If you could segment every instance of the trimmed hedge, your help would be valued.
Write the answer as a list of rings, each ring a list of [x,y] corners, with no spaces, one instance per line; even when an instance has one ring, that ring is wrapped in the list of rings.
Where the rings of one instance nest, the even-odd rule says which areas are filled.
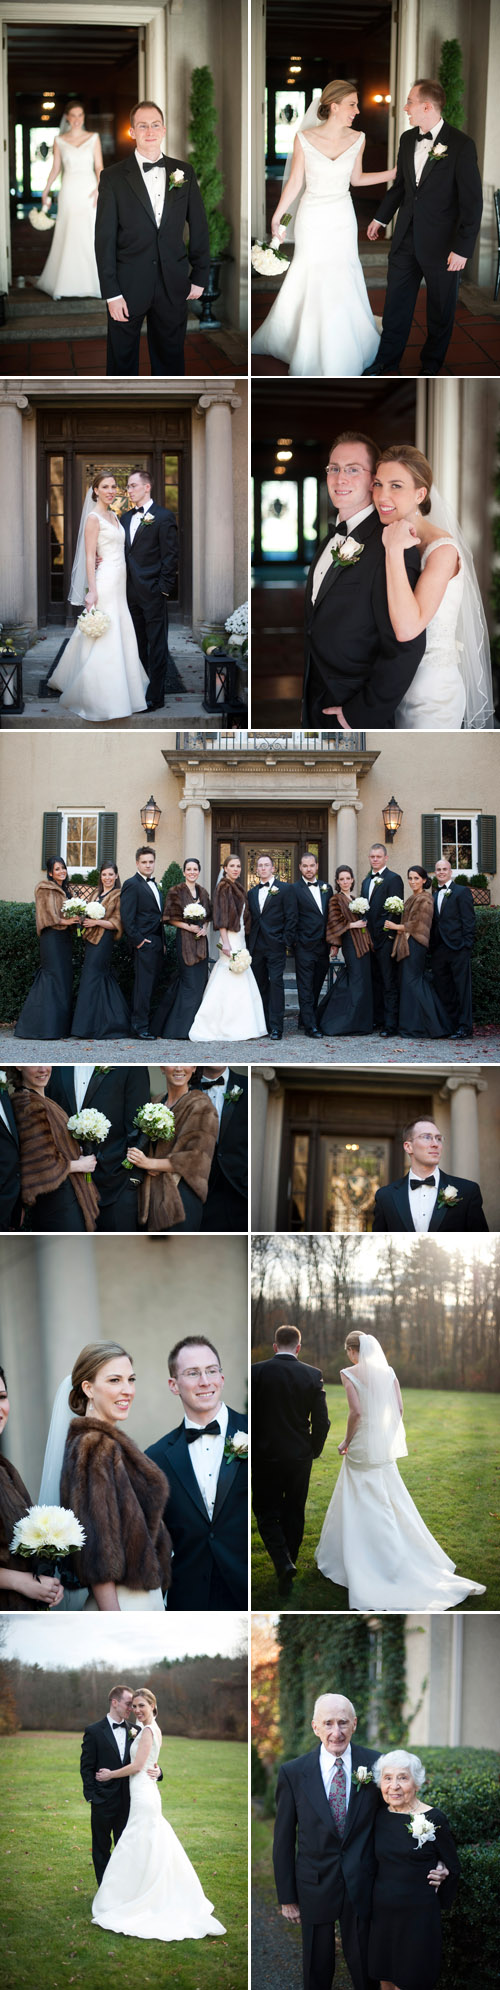
[[[472,957],[472,990],[474,1019],[477,1024],[498,1024],[500,1020],[500,910],[496,908],[476,908],[476,941]]]

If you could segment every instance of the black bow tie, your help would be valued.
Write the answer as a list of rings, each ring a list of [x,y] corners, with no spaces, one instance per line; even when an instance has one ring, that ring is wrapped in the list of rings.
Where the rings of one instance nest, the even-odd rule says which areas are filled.
[[[154,162],[144,161],[142,169],[144,173],[154,170],[158,167],[162,167],[166,169],[167,165],[166,158],[162,155]]]
[[[208,1090],[217,1087],[224,1087],[225,1081],[223,1077],[218,1077],[214,1079],[201,1078],[201,1087]]]
[[[120,1722],[112,1722],[112,1726],[114,1730],[120,1728],[127,1727],[127,1723],[124,1720]]]
[[[220,1435],[220,1425],[216,1418],[202,1428],[190,1427],[185,1427],[185,1433],[186,1439],[189,1445],[208,1434]]]
[[[144,506],[135,506],[134,509],[135,513],[140,514],[144,513]]]
[[[342,521],[337,523],[334,529],[336,535],[344,537],[348,536],[348,521]]]
[[[305,881],[310,889],[315,889],[318,885],[318,879],[315,879],[311,881]]]
[[[415,1190],[420,1189],[424,1186],[436,1186],[434,1173],[424,1179],[416,1178],[410,1178],[410,1189]]]

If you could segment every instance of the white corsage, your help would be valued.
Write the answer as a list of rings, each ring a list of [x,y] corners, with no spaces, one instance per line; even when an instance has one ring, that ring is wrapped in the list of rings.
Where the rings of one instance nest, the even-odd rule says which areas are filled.
[[[332,543],[332,550],[331,555],[333,564],[348,568],[359,562],[363,551],[363,545],[350,535],[344,539],[341,535],[335,534]]]
[[[406,1828],[414,1839],[416,1850],[428,1843],[435,1842],[436,1837],[436,1833],[434,1825],[428,1818],[425,1813],[417,1813],[412,1816],[409,1823]]]
[[[248,1432],[238,1429],[233,1433],[232,1437],[228,1438],[224,1446],[224,1457],[229,1460],[233,1459],[248,1459],[249,1443]]]

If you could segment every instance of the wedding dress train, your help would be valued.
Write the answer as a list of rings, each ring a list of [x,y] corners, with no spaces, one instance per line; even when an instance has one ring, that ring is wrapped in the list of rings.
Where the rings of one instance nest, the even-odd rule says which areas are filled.
[[[295,224],[295,247],[292,261],[270,313],[251,341],[253,353],[268,353],[288,364],[290,375],[318,375],[324,377],[360,376],[374,361],[381,337],[370,306],[359,257],[356,215],[349,189],[353,162],[362,145],[364,133],[357,134],[354,143],[335,159],[329,159],[300,130],[298,136],[304,155],[306,189],[299,203]]]
[[[50,679],[51,687],[61,690],[60,706],[85,719],[97,722],[126,717],[146,709],[147,676],[140,661],[134,627],[127,602],[126,588],[125,534],[122,525],[112,513],[112,523],[108,517],[100,519],[97,547],[99,562],[97,569],[97,607],[109,616],[110,627],[104,635],[92,641],[76,627]]]
[[[456,637],[457,623],[462,603],[464,584],[463,566],[460,560],[458,573],[449,581],[439,607],[427,626],[425,652],[411,683],[395,714],[395,729],[453,730],[461,728],[465,713],[466,693],[459,662],[460,649]],[[422,573],[433,550],[439,546],[451,544],[447,534],[434,542],[423,551],[421,562]]]
[[[187,1855],[171,1826],[163,1816],[159,1786],[148,1776],[147,1769],[156,1762],[161,1742],[161,1730],[153,1723],[147,1765],[130,1780],[130,1810],[128,1822],[114,1850],[92,1905],[92,1920],[104,1929],[146,1940],[181,1941],[225,1934],[225,1928],[213,1916],[212,1905],[204,1895],[201,1884]],[[130,1759],[134,1762],[143,1728],[131,1744]]]
[[[95,133],[89,135],[84,143],[76,145],[59,133],[58,140],[62,163],[62,183],[58,201],[58,212],[49,255],[37,285],[56,300],[65,297],[101,297],[101,293],[94,246],[96,210],[94,197],[98,188],[94,168],[94,153],[97,137]]]
[[[229,957],[220,952],[217,964],[210,975],[206,989],[189,1032],[189,1040],[195,1042],[243,1041],[265,1036],[267,1032],[263,1004],[255,977],[250,966],[239,975],[230,970]],[[228,932],[228,938],[232,955],[245,948],[247,944],[242,920],[239,932]]]

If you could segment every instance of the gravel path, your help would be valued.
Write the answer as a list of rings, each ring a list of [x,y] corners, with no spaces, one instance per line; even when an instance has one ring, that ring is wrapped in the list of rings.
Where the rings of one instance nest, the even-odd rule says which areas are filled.
[[[223,1065],[234,1060],[260,1065],[320,1065],[343,1068],[386,1066],[389,1070],[404,1066],[443,1064],[461,1066],[500,1063],[500,1027],[474,1032],[474,1039],[461,1041],[397,1038],[382,1041],[378,1036],[314,1040],[297,1033],[296,1016],[286,1015],[284,1039],[273,1043],[267,1037],[253,1041],[187,1044],[162,1038],[145,1043],[134,1038],[98,1041],[74,1039],[43,1043],[14,1037],[10,1028],[0,1029],[0,1049],[2,1062],[40,1062],[40,1056],[55,1064],[74,1062],[150,1063],[181,1062],[188,1052],[193,1061]]]
[[[300,1927],[286,1922],[275,1904],[267,1901],[264,1891],[253,1886],[252,1893],[251,1944],[251,1972],[252,1990],[302,1990],[302,1948]],[[352,1990],[352,1980],[343,1957],[337,1930],[336,1949],[335,1990]]]

